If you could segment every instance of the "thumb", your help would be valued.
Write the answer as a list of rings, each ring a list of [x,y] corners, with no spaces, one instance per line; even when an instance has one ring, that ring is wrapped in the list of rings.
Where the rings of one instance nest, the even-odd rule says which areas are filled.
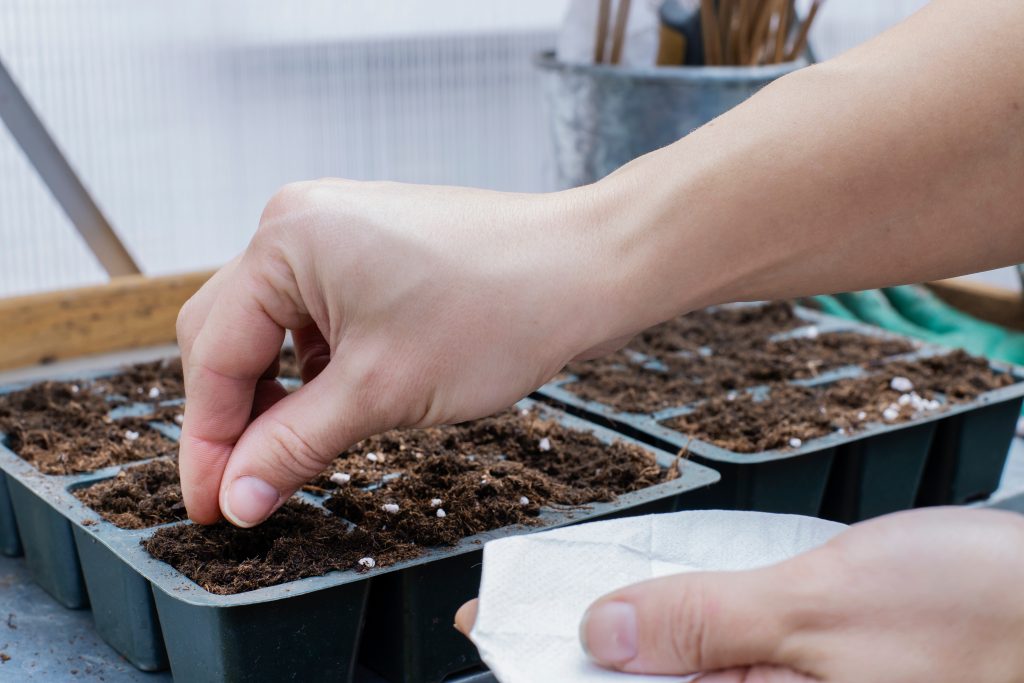
[[[687,573],[650,580],[618,590],[596,601],[585,614],[580,627],[581,642],[589,656],[602,666],[632,673],[679,675],[760,664],[785,664],[783,645],[793,628],[793,617],[801,600],[790,591],[791,581],[784,574],[788,571],[786,563],[752,571]]]
[[[339,375],[339,362],[328,365],[315,379],[276,403],[248,426],[231,451],[221,482],[219,498],[221,511],[226,519],[237,526],[247,528],[263,522],[301,486],[319,474],[342,451],[374,431],[357,419],[359,413],[351,403],[352,392],[346,391],[346,382]]]

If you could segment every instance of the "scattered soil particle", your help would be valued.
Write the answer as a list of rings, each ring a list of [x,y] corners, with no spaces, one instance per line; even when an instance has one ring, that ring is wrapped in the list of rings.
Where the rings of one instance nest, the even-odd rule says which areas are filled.
[[[4,664],[9,661],[11,660],[11,656],[7,655],[6,653],[0,652],[0,664]]]
[[[141,465],[123,469],[114,477],[85,488],[80,488],[72,491],[76,497],[108,521],[123,529],[141,529],[169,522],[183,520],[187,515],[184,507],[176,461],[171,460],[158,460]]]
[[[15,621],[15,613],[9,613],[6,622],[7,627],[12,630],[17,630],[18,627]]]
[[[715,398],[696,406],[692,412],[664,421],[665,425],[684,433],[735,452],[748,453],[791,447],[793,438],[803,442],[841,430],[851,434],[874,422],[903,422],[920,415],[909,405],[898,405],[903,393],[890,387],[894,377],[904,377],[912,382],[914,391],[923,399],[937,399],[942,392],[950,403],[969,400],[986,391],[1013,383],[1009,375],[993,372],[984,360],[971,357],[960,351],[946,356],[889,364],[871,376],[844,380],[818,387],[806,387],[783,384],[772,385],[767,400],[760,400],[755,394],[743,393],[730,400],[728,396]],[[894,419],[885,419],[884,412],[896,406]]]
[[[913,351],[916,347],[909,341],[873,337],[853,332],[831,332],[812,337],[800,337],[745,346],[727,345],[724,350],[712,349],[710,353],[666,354],[657,357],[657,363],[646,363],[623,351],[608,358],[574,364],[567,369],[580,379],[564,387],[582,398],[599,402],[625,412],[651,412],[669,407],[684,405],[724,393],[764,384],[812,377],[844,366],[859,365]]]
[[[185,525],[162,528],[142,544],[151,555],[171,565],[209,592],[222,595],[238,593],[340,570],[360,569],[359,560],[371,556],[379,567],[415,557],[420,551],[411,545],[400,543],[387,534],[371,534],[362,529],[351,529],[344,521],[307,504],[292,499],[261,525],[252,529],[240,529],[223,522],[212,526]]]
[[[109,466],[157,456],[177,451],[176,444],[149,426],[147,419],[133,417],[111,420],[108,416],[110,405],[94,386],[69,382],[43,382],[18,391],[0,396],[0,433],[5,434],[8,447],[45,474],[62,475],[87,472]]]

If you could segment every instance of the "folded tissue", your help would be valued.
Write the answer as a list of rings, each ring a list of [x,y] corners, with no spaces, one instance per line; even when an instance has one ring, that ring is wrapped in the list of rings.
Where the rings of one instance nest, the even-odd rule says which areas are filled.
[[[500,683],[661,683],[692,680],[693,676],[673,677],[626,674],[602,669],[588,660],[579,642],[578,628],[585,611],[594,600],[615,589],[651,578],[690,571],[751,569],[776,563],[820,545],[847,527],[841,524],[808,517],[740,511],[693,511],[590,523],[493,541],[485,545],[478,615],[470,637]]]

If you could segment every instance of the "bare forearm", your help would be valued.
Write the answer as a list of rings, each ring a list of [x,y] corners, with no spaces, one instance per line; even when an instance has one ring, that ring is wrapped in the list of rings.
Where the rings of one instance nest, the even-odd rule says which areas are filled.
[[[621,333],[705,304],[857,289],[950,276],[1024,261],[1024,4],[1008,1],[985,3],[939,0],[906,23],[838,59],[797,72],[769,86],[751,100],[671,146],[641,158],[591,188],[604,217],[609,247],[620,267],[609,272],[609,290],[627,313]]]

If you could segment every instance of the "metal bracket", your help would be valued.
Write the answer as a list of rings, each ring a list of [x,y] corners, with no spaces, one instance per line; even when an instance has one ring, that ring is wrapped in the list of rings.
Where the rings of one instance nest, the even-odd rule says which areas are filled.
[[[56,143],[25,97],[0,59],[0,117],[49,190],[102,266],[111,277],[141,273],[137,264],[60,150]]]

